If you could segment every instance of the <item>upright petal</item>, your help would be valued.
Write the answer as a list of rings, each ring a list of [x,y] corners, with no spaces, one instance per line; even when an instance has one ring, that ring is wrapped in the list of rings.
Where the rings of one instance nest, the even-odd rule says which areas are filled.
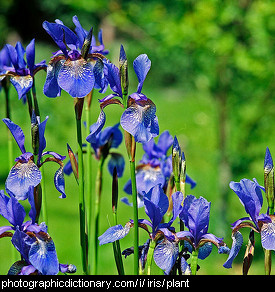
[[[10,119],[4,117],[3,122],[6,124],[14,138],[20,149],[22,153],[24,153],[26,152],[24,144],[25,142],[25,138],[24,134],[22,130],[17,124],[13,123]]]
[[[44,21],[42,25],[43,27],[46,31],[53,39],[58,46],[66,57],[68,56],[66,46],[63,40],[64,40],[64,32],[62,28],[62,25],[57,23],[49,23],[48,21]]]
[[[67,92],[73,97],[79,97],[77,98],[85,97],[93,89],[95,80],[94,78],[93,69],[92,65],[85,60],[81,58],[80,59],[74,60],[67,59],[64,63],[60,69],[57,80],[60,87]]]
[[[146,54],[141,54],[134,60],[133,65],[135,72],[138,78],[139,83],[137,91],[137,93],[141,93],[142,87],[147,74],[150,69],[151,65],[151,61],[150,60]]]
[[[32,40],[26,48],[26,55],[27,63],[31,73],[33,72],[35,63],[35,39],[32,39]]]
[[[150,99],[137,101],[130,99],[129,102],[129,106],[123,113],[120,121],[122,128],[133,136],[134,136],[136,142],[144,143],[147,142],[159,134],[159,129],[158,120],[156,114],[156,107],[154,103]]]

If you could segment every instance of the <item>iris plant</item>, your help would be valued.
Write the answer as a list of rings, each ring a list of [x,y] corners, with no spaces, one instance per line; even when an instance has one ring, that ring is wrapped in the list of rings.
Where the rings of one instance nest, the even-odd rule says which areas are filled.
[[[40,122],[39,118],[34,115],[33,116],[32,122],[37,125],[37,133],[36,137],[40,137],[34,142],[39,144],[34,153],[26,151],[25,144],[25,136],[21,128],[10,120],[5,118],[4,121],[14,138],[22,154],[16,158],[16,162],[10,171],[5,183],[5,187],[8,194],[20,200],[24,200],[28,198],[30,188],[35,188],[35,193],[39,191],[38,186],[40,184],[42,177],[41,173],[39,169],[46,162],[53,161],[59,164],[59,168],[54,175],[54,183],[57,190],[61,193],[60,198],[65,198],[65,186],[63,174],[63,161],[66,157],[52,151],[43,152],[46,147],[46,142],[44,134],[48,117],[42,122]],[[41,160],[43,156],[48,156],[43,163]],[[41,201],[37,205],[38,210],[40,209]],[[39,210],[36,215],[39,216]]]
[[[17,42],[16,46],[14,47],[9,44],[6,45],[7,50],[8,54],[11,64],[11,66],[5,65],[2,67],[2,73],[1,78],[6,78],[4,77],[10,76],[10,81],[13,85],[17,91],[19,99],[23,98],[26,99],[26,94],[30,91],[34,84],[34,76],[39,70],[46,69],[47,65],[45,59],[39,63],[35,64],[35,40],[33,39],[26,48],[26,51],[20,42]],[[26,62],[24,56],[26,53]]]
[[[247,227],[261,235],[261,239],[262,247],[267,250],[275,250],[275,225],[273,215],[269,215],[265,213],[260,214],[263,203],[262,191],[264,188],[259,185],[256,179],[251,180],[247,179],[243,179],[239,182],[230,182],[230,188],[236,193],[239,198],[241,203],[244,207],[249,217],[245,217],[241,218],[232,224],[232,237],[233,241],[231,250],[227,261],[222,265],[226,268],[231,268],[234,259],[238,254],[240,250],[243,240],[242,234],[238,231],[243,227]]]
[[[146,193],[154,186],[160,183],[165,193],[167,190],[169,181],[171,177],[173,171],[172,166],[172,155],[168,155],[168,152],[173,143],[173,138],[168,131],[165,131],[160,135],[157,143],[152,139],[148,142],[143,144],[144,155],[137,165],[136,172],[137,189],[139,196],[139,207],[143,206],[143,199],[142,195],[144,191]],[[186,176],[186,183],[189,183],[192,189],[196,186],[196,182],[187,175]],[[128,194],[131,194],[131,180],[129,180],[124,187],[124,191]],[[128,198],[123,198],[122,201],[127,204],[130,205]]]
[[[15,195],[9,197],[5,195],[3,189],[0,192],[0,214],[9,221],[10,225],[0,227],[0,238],[5,237],[11,237],[11,242],[21,255],[21,260],[14,263],[9,270],[8,275],[27,275],[31,274],[50,275],[56,275],[60,271],[64,273],[74,273],[76,270],[75,266],[71,265],[65,265],[59,263],[54,243],[47,231],[47,227],[45,223],[38,224],[35,222],[36,218],[36,209],[33,196],[30,193],[29,200],[31,207],[29,214],[31,220],[24,222],[26,215],[24,208],[17,199]],[[30,187],[29,192],[33,193],[33,187]]]
[[[43,27],[46,31],[53,39],[58,46],[60,50],[55,53],[49,63],[47,70],[47,75],[44,87],[44,92],[47,97],[55,97],[60,95],[62,89],[69,93],[72,97],[76,98],[75,107],[75,112],[78,148],[79,202],[80,234],[83,268],[85,274],[88,270],[88,262],[86,232],[87,232],[86,223],[86,211],[84,193],[84,174],[83,161],[82,138],[82,131],[81,120],[84,101],[84,97],[90,94],[93,88],[101,88],[101,91],[106,90],[108,84],[105,77],[105,55],[104,46],[102,40],[102,33],[99,34],[100,46],[95,46],[95,40],[92,34],[92,28],[88,32],[84,30],[76,16],[74,16],[73,21],[76,27],[74,32],[63,24],[62,20],[56,20],[55,23],[43,22]]]

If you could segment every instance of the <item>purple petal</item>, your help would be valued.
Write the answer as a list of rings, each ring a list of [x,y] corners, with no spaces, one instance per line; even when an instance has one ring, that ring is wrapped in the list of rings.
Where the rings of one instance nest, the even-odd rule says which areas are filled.
[[[275,250],[275,222],[271,222],[269,223],[263,223],[262,227],[261,228],[261,240],[263,248],[267,250]]]
[[[97,142],[97,135],[102,129],[104,125],[106,120],[106,116],[103,110],[101,110],[101,111],[98,118],[97,122],[90,126],[90,134],[87,136],[86,141],[92,144]]]
[[[18,94],[19,99],[20,99],[28,92],[29,92],[32,87],[33,83],[33,79],[31,75],[21,76],[17,75],[19,76],[13,76],[10,78],[10,82],[12,83],[16,90]]]
[[[59,268],[60,272],[65,273],[75,273],[77,269],[75,268],[77,267],[72,264],[59,264]]]
[[[23,132],[21,128],[10,120],[4,117],[3,122],[6,124],[14,138],[20,149],[22,153],[24,153],[26,152],[24,144],[25,142],[25,137]]]
[[[53,39],[66,57],[68,56],[66,46],[63,41],[64,39],[64,32],[62,28],[62,25],[55,23],[49,23],[48,21],[44,21],[42,25],[43,27],[46,31]]]
[[[19,42],[17,42],[15,48],[15,49],[17,53],[17,61],[19,68],[23,69],[26,68],[26,63],[24,59],[25,50],[21,43]]]
[[[169,274],[175,263],[178,256],[179,252],[178,244],[171,242],[167,240],[163,240],[162,242],[157,245],[154,251],[154,260],[157,266],[163,270],[164,270],[166,275]]]
[[[264,168],[266,172],[272,171],[271,170],[273,167],[273,160],[269,149],[267,146],[266,151],[264,163]]]
[[[141,93],[142,87],[147,74],[150,69],[151,65],[151,61],[150,60],[146,54],[141,54],[143,55],[140,55],[134,60],[133,65],[135,72],[138,78],[139,83],[137,91],[139,93]]]
[[[47,67],[47,72],[46,79],[43,90],[44,94],[49,97],[55,97],[60,96],[61,92],[61,89],[59,85],[58,86],[57,78],[60,70],[65,61],[66,60],[62,57],[56,57],[51,60]]]
[[[44,132],[45,134],[45,129],[48,118],[48,115],[42,123],[39,123],[39,149],[38,158],[38,162],[39,164],[42,154],[43,151],[46,147],[46,142]]]
[[[101,245],[113,242],[117,240],[119,240],[123,238],[129,233],[131,226],[131,225],[128,221],[128,224],[127,222],[124,228],[122,225],[119,225],[113,226],[106,230],[102,235],[98,237],[99,243],[99,245]]]
[[[27,162],[24,162],[18,161],[12,168],[6,180],[6,182],[5,186],[7,191],[10,195],[14,196],[19,200],[25,200],[27,197],[29,189],[29,187],[34,187],[38,185],[42,179],[40,170],[38,168],[31,159]]]
[[[60,69],[57,80],[60,87],[67,92],[73,97],[79,97],[77,98],[85,97],[93,89],[95,80],[94,78],[93,69],[92,65],[85,60],[81,58],[76,60],[72,60],[68,59],[63,65]]]
[[[154,103],[150,99],[138,101],[130,100],[130,105],[123,113],[120,121],[122,128],[133,136],[134,136],[136,142],[144,143],[147,142],[158,135],[159,131],[158,120],[155,114],[156,112],[156,107]]]
[[[32,39],[32,40],[26,48],[26,55],[27,63],[31,73],[33,72],[35,63],[35,39]]]
[[[122,177],[123,175],[124,170],[125,166],[125,161],[122,155],[118,153],[110,153],[111,157],[108,163],[108,169],[110,174],[113,175],[114,168],[116,167],[118,177]]]
[[[233,261],[238,254],[243,243],[243,238],[240,232],[239,231],[232,233],[232,240],[233,240],[231,249],[229,255],[228,259],[227,260],[223,265],[223,267],[228,268],[232,268],[232,265]]]
[[[56,275],[59,271],[59,263],[58,261],[54,243],[52,239],[46,233],[42,232],[40,232],[40,233],[36,235],[36,240],[31,246],[31,247],[29,251],[29,260],[32,265],[39,271],[44,275]]]
[[[106,68],[107,66],[108,70],[107,78],[110,85],[110,87],[114,93],[115,93],[119,96],[122,97],[122,93],[120,77],[119,70],[114,64],[110,63],[106,63]]]
[[[204,245],[199,248],[198,258],[202,260],[208,257],[212,251],[212,244],[210,242],[206,242]]]
[[[66,198],[65,189],[65,182],[64,178],[63,167],[60,167],[56,172],[54,176],[54,183],[56,188],[61,194],[59,198]]]

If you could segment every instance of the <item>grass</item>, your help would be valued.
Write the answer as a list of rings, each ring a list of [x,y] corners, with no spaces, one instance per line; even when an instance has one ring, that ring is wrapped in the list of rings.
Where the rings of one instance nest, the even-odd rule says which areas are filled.
[[[199,92],[186,93],[180,88],[161,88],[158,84],[149,86],[144,82],[144,93],[153,100],[157,107],[157,113],[159,120],[160,131],[169,130],[172,135],[176,135],[185,154],[187,163],[187,173],[198,183],[194,190],[187,189],[187,194],[191,193],[196,196],[204,196],[211,204],[209,232],[224,238],[226,243],[231,247],[231,226],[220,226],[219,209],[221,202],[218,183],[218,162],[219,154],[218,143],[217,112],[215,103],[210,95]],[[59,199],[59,194],[54,187],[53,176],[58,167],[53,163],[47,163],[45,170],[46,192],[47,200],[49,233],[54,241],[60,263],[72,263],[78,267],[77,274],[82,274],[78,214],[78,189],[73,175],[65,177],[67,199]],[[45,72],[39,72],[37,76],[37,91],[42,120],[49,115],[45,133],[47,144],[46,150],[51,150],[67,156],[67,142],[75,152],[77,148],[73,103],[73,99],[62,91],[62,96],[53,99],[45,97],[42,93]],[[201,267],[199,274],[241,274],[241,260],[245,250],[244,245],[231,270],[226,270],[222,266],[228,256],[218,254],[215,246],[211,255],[205,260],[198,263]],[[100,235],[113,223],[111,204],[111,179],[105,163],[100,222]],[[10,90],[11,95],[12,120],[23,128],[26,138],[26,150],[31,152],[29,120],[26,106],[22,105],[18,100],[13,86]],[[111,244],[99,247],[99,274],[117,274]],[[1,161],[0,174],[0,188],[4,189],[5,180],[8,174],[8,159],[6,143],[6,129],[4,123],[0,123],[0,129],[2,136],[0,143],[0,157]],[[0,274],[6,274],[12,263],[12,250],[10,239],[4,238],[0,240]],[[231,190],[227,206],[230,223],[246,215],[236,195]],[[106,127],[119,122],[122,111],[120,107],[113,105],[106,108],[105,112],[107,117]],[[255,251],[256,256],[249,274],[264,274],[264,257],[261,247]],[[132,209],[119,201],[118,206],[118,222],[123,225],[132,217]],[[259,182],[263,184],[263,162],[265,149],[262,149],[263,155],[262,162],[256,161],[252,172],[248,169],[247,178],[259,177]],[[127,162],[124,175],[119,181],[119,198],[124,197],[123,186],[131,176]],[[100,95],[96,93],[92,103],[92,123],[96,122],[99,112],[98,99]],[[42,56],[48,60],[51,47],[39,45],[37,60]],[[126,274],[133,274],[133,256],[124,260]],[[121,250],[132,246],[132,231],[128,236],[121,241]],[[94,160],[92,164],[92,188],[95,189],[95,175],[98,162]],[[141,145],[137,145],[137,161],[142,157],[143,151]],[[148,238],[145,232],[140,230],[140,245]],[[275,145],[272,137],[266,134],[266,145]],[[122,143],[118,150],[127,159],[125,145]],[[161,270],[157,268],[154,263],[151,274],[162,274]],[[0,226],[9,225],[5,219],[0,218]],[[15,158],[19,155],[18,146],[14,143]],[[139,218],[147,218],[143,210],[139,210]],[[237,173],[231,179],[236,181],[242,178]],[[245,243],[248,237],[248,231],[243,231]],[[259,234],[256,238],[256,245],[260,246],[260,237]],[[0,110],[0,115],[4,118],[4,111],[3,106]],[[223,183],[228,186],[229,180]],[[255,141],[254,147],[258,146]]]

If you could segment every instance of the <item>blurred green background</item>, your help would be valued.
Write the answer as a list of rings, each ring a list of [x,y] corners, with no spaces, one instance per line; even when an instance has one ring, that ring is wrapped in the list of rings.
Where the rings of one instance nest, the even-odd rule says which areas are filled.
[[[266,146],[270,148],[271,153],[275,153],[275,141],[273,133],[275,126],[274,72],[275,60],[275,1],[185,0],[138,1],[50,0],[38,1],[0,0],[0,47],[7,43],[14,45],[19,40],[26,46],[32,38],[36,38],[36,61],[50,60],[51,53],[58,49],[52,40],[41,27],[44,20],[52,22],[59,17],[67,26],[73,28],[72,17],[76,14],[84,28],[88,30],[93,25],[95,33],[102,27],[105,46],[110,52],[108,58],[117,65],[120,43],[124,46],[130,64],[140,53],[146,53],[152,61],[152,66],[142,90],[156,104],[160,131],[168,130],[177,137],[187,159],[187,172],[197,183],[196,189],[186,191],[196,196],[204,196],[211,204],[209,232],[221,237],[231,247],[231,232],[230,223],[247,215],[237,197],[228,187],[230,180],[238,181],[242,178],[255,178],[263,185],[263,165]],[[66,177],[66,199],[61,200],[53,184],[53,175],[58,166],[49,163],[45,169],[46,192],[49,221],[49,232],[55,243],[60,263],[73,263],[79,268],[77,273],[82,274],[79,242],[78,201],[77,187],[73,176]],[[61,97],[51,99],[42,95],[46,72],[39,72],[36,76],[37,91],[42,119],[49,115],[46,130],[47,150],[55,151],[63,155],[67,154],[66,143],[76,150],[76,136],[73,104],[74,100],[63,91]],[[228,256],[218,255],[216,247],[206,260],[199,261],[200,269],[199,274],[241,274],[245,244],[231,269],[226,271],[222,266]],[[26,147],[31,152],[30,135],[30,123],[26,107],[18,99],[13,86],[10,91],[12,120],[21,126],[26,136]],[[111,178],[105,166],[102,200],[100,234],[112,225],[111,198]],[[7,131],[3,122],[0,126],[1,135],[0,144],[0,183],[3,190],[8,171]],[[100,246],[99,274],[116,274],[111,245]],[[6,274],[12,262],[12,250],[9,238],[0,239],[0,274]],[[250,274],[264,274],[264,254],[257,233],[255,255]],[[122,113],[119,107],[111,106],[106,109],[107,126],[117,124]],[[123,225],[132,217],[132,209],[119,202],[118,211],[119,222]],[[96,121],[99,111],[97,99],[103,96],[96,92],[92,104],[92,122]],[[123,186],[130,176],[127,163],[124,175],[119,181],[119,196],[124,197]],[[130,65],[130,92],[136,91],[137,80]],[[121,243],[122,250],[132,245],[131,232]],[[124,260],[126,273],[132,273],[132,257]],[[1,117],[5,118],[4,92],[0,92],[3,101],[0,110]],[[142,146],[138,144],[137,161],[143,156]],[[146,232],[140,231],[140,244],[146,240]],[[248,239],[249,230],[243,230],[244,244]],[[93,189],[97,161],[93,161]],[[119,149],[127,158],[123,143]],[[139,210],[140,218],[146,218],[143,210]],[[1,218],[0,226],[7,225],[7,221]],[[155,266],[152,273],[162,274]],[[20,154],[14,142],[15,155]],[[266,211],[266,201],[262,210]]]

